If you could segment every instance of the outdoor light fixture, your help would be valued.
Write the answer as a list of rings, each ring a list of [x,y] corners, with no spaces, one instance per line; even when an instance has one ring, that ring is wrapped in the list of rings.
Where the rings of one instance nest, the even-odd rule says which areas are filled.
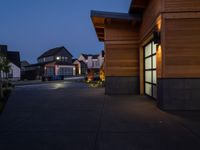
[[[153,32],[153,38],[154,44],[158,44],[158,46],[161,42],[161,40],[160,31],[159,33],[158,29],[155,29]]]
[[[60,57],[56,57],[57,60],[60,60]]]

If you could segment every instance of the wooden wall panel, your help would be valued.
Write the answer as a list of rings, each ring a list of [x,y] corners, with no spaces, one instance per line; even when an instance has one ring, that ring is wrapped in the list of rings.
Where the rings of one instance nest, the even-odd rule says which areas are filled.
[[[111,44],[106,44],[106,61],[105,68],[106,76],[138,76],[139,74],[139,54],[138,45],[137,47],[133,44]]]
[[[153,29],[156,25],[157,19],[159,17],[161,10],[161,0],[150,0],[146,9],[144,12],[142,22],[140,29],[140,41],[143,41],[145,37],[150,36],[151,33]]]
[[[106,54],[105,61],[105,72],[106,76],[139,76],[139,46],[138,42],[139,38],[139,32],[138,28],[133,27],[131,22],[119,22],[113,21],[109,23],[108,23],[105,28],[105,50]]]
[[[196,11],[200,11],[200,0],[163,0],[163,11],[166,12],[181,12]]]
[[[105,37],[105,41],[138,41],[138,32],[136,32],[137,29],[132,26],[130,22],[126,23],[128,22],[112,22],[111,24],[107,24],[106,26]]]
[[[181,18],[183,19],[166,19],[165,22],[165,43],[164,52],[163,50],[165,60],[164,67],[165,68],[164,77],[178,77],[176,78],[185,77],[200,77],[200,24],[200,18],[196,18],[187,19]]]

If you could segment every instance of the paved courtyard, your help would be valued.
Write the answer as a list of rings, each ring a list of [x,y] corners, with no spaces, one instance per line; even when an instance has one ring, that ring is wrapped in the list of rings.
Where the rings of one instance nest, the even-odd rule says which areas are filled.
[[[16,87],[9,100],[4,111],[0,116],[0,149],[3,150],[158,150],[200,150],[200,111],[165,112],[160,110],[156,107],[155,101],[143,96],[104,96],[104,89],[88,88],[84,83],[70,82],[54,83],[20,86]]]

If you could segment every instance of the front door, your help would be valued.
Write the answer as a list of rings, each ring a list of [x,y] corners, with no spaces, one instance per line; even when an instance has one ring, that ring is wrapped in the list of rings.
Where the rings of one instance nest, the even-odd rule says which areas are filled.
[[[157,97],[157,84],[156,67],[156,53],[157,45],[154,44],[154,42],[151,42],[145,46],[144,49],[144,61],[145,67],[144,71],[145,79],[145,94],[152,97],[156,99]]]

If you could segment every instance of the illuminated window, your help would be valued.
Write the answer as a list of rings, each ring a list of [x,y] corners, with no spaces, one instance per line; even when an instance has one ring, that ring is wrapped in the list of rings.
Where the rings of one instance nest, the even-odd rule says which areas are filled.
[[[151,96],[155,98],[157,98],[157,84],[156,86],[157,82],[156,69],[156,53],[157,45],[156,45],[152,42],[148,44],[144,47],[144,53],[145,59],[144,57],[145,71],[145,94]]]

